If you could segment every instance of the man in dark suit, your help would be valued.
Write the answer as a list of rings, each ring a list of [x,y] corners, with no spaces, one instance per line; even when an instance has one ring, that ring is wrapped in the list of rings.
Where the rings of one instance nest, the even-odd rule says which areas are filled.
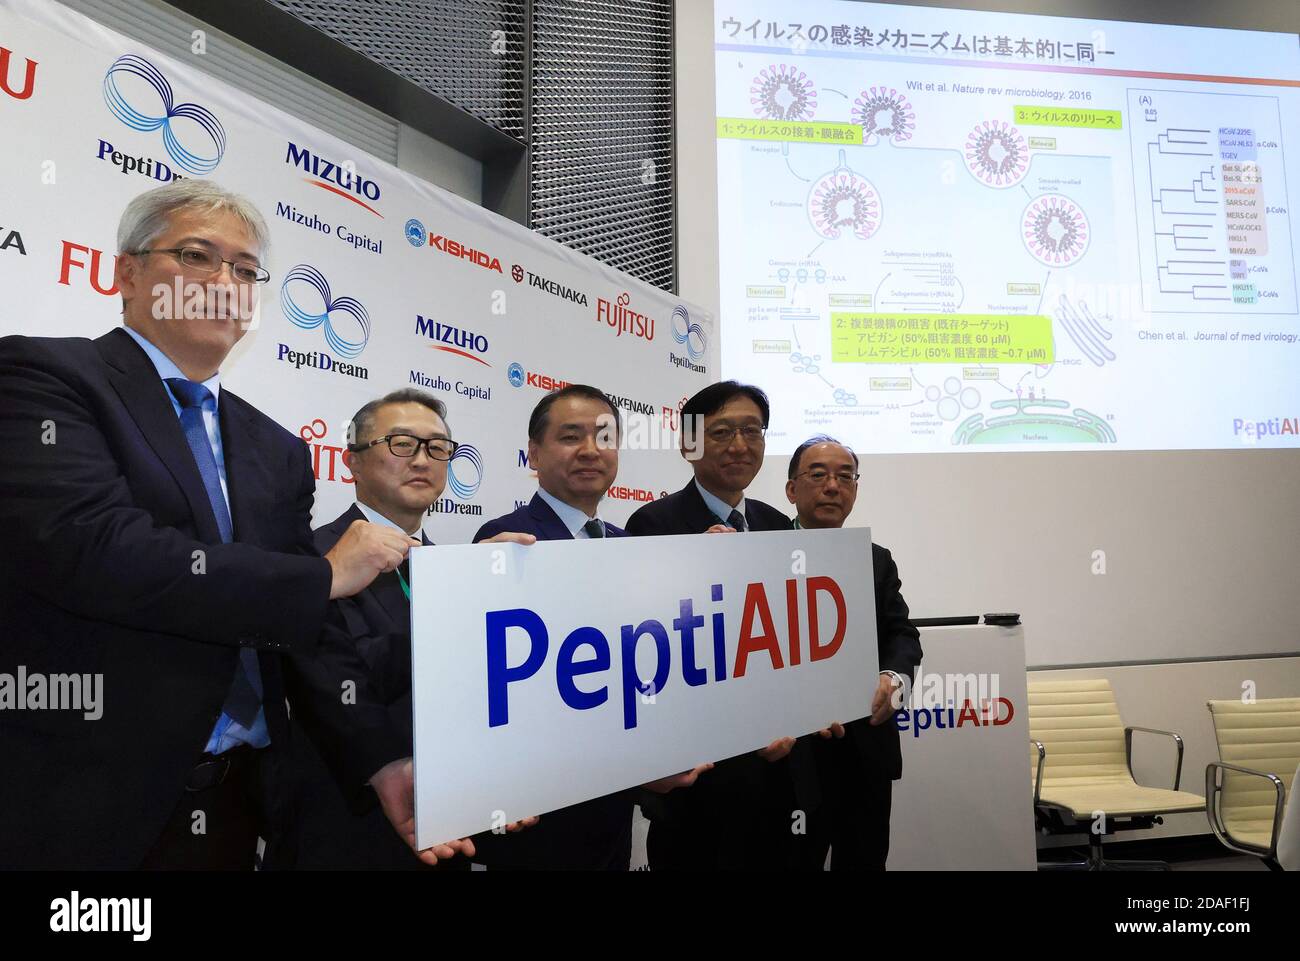
[[[901,777],[901,756],[898,730],[892,719],[901,702],[905,676],[909,688],[922,656],[918,630],[911,624],[896,565],[889,550],[873,542],[872,551],[880,679],[871,699],[871,715],[843,724],[833,723],[813,745],[824,803],[810,818],[807,868],[821,869],[829,846],[832,870],[855,869],[884,870],[888,853],[892,782]],[[791,457],[786,495],[797,511],[796,528],[841,528],[854,505],[858,491],[859,461],[855,451],[822,434],[803,443]]]
[[[787,759],[796,741],[785,737],[759,751],[721,761],[688,792],[677,792],[646,808],[651,823],[647,847],[651,869],[781,868],[794,862],[800,843],[803,815],[819,802],[811,757],[802,752],[792,762]],[[691,463],[695,476],[683,489],[637,509],[626,526],[633,536],[758,531],[792,529],[789,519],[776,508],[744,495],[762,464],[770,407],[765,393],[756,387],[729,381],[707,386],[682,406],[682,456]]]
[[[529,420],[528,461],[538,474],[539,491],[526,506],[484,524],[475,537],[475,544],[510,532],[533,534],[537,540],[592,539],[626,536],[625,531],[599,518],[597,507],[617,476],[620,423],[616,407],[600,390],[586,385],[569,385],[542,398]],[[544,814],[530,830],[508,835],[479,835],[474,838],[479,860],[489,868],[627,870],[630,863],[632,812],[642,792],[627,790]],[[665,778],[642,786],[657,795],[689,786],[711,765],[703,765],[689,772]]]
[[[294,737],[293,744],[300,761],[301,781],[296,821],[300,869],[412,870],[427,867],[394,832],[365,782],[372,773],[394,763],[405,765],[413,755],[409,569],[405,560],[398,568],[379,575],[367,588],[332,603],[316,653],[293,657],[289,687],[291,703],[299,706],[293,721],[307,730],[312,738]],[[427,546],[433,543],[422,528],[428,510],[445,489],[449,462],[457,447],[447,424],[445,404],[426,392],[406,387],[366,404],[352,418],[345,461],[354,479],[356,503],[313,534],[317,551],[327,554],[353,524],[360,520],[395,530]],[[439,868],[467,870],[470,862],[463,857],[437,863]],[[495,539],[534,543],[532,535],[506,534]]]
[[[119,227],[115,283],[122,293],[124,326],[95,340],[10,337],[0,340],[0,520],[6,547],[0,557],[0,673],[49,678],[75,674],[103,680],[102,716],[93,720],[70,710],[4,711],[0,718],[0,757],[4,758],[5,786],[0,795],[0,866],[55,868],[252,868],[259,834],[267,840],[268,867],[291,858],[284,846],[283,752],[288,736],[280,656],[313,648],[330,599],[350,595],[402,561],[410,539],[371,524],[355,524],[323,559],[312,550],[309,525],[314,483],[303,443],[220,385],[219,367],[252,321],[259,285],[265,282],[266,226],[253,205],[207,181],[184,180],[147,192],[128,204]],[[431,852],[451,856],[462,844]]]

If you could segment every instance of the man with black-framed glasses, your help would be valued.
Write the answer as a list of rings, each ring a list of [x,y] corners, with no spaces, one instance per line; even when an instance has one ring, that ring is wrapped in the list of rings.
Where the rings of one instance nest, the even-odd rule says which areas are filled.
[[[870,701],[870,715],[844,724],[834,722],[818,736],[802,739],[812,750],[821,784],[822,805],[810,815],[803,868],[821,869],[829,847],[832,869],[884,870],[888,852],[892,781],[902,776],[899,734],[892,718],[906,677],[908,688],[922,656],[918,630],[910,623],[908,606],[903,598],[897,566],[889,550],[873,542],[872,551],[876,623],[880,678]],[[861,468],[856,452],[827,435],[818,435],[802,443],[791,456],[785,493],[797,512],[795,528],[841,528],[855,505]]]
[[[293,739],[302,774],[297,826],[298,867],[308,869],[414,870],[424,866],[404,837],[414,834],[409,566],[406,561],[377,577],[366,589],[332,604],[315,652],[294,657],[288,683],[295,722],[311,736]],[[421,526],[428,510],[446,488],[448,465],[456,450],[443,401],[415,388],[403,388],[363,405],[351,419],[345,462],[354,479],[356,503],[313,533],[316,549],[325,555],[354,525],[374,524],[427,546],[434,543]],[[439,867],[464,870],[470,865],[465,858],[439,862]],[[533,539],[513,534],[494,538],[531,543]]]

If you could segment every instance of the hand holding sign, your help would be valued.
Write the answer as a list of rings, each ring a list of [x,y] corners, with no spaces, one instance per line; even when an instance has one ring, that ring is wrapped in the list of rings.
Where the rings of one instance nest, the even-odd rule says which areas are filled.
[[[440,859],[449,860],[459,852],[471,858],[475,852],[472,841],[465,838],[433,845],[423,850],[419,849],[416,844],[414,790],[414,771],[412,759],[408,757],[391,762],[375,774],[370,781],[379,799],[383,811],[398,834],[427,865],[436,865]]]

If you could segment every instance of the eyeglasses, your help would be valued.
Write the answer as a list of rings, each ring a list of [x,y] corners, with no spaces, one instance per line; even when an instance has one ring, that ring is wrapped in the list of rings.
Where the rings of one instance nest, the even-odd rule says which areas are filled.
[[[394,456],[405,458],[413,458],[422,446],[425,450],[427,455],[433,461],[449,461],[460,445],[457,441],[442,437],[436,437],[424,439],[407,434],[396,433],[383,436],[364,444],[350,444],[347,449],[355,454],[385,442],[389,450]]]
[[[764,442],[766,428],[752,425],[733,427],[719,425],[705,431],[705,437],[710,443],[721,446],[730,444],[734,437],[739,434],[747,446],[755,446]]]
[[[845,470],[832,473],[822,468],[814,468],[795,475],[795,479],[805,476],[815,485],[824,485],[832,477],[841,485],[851,486],[856,485],[861,475],[857,472]]]
[[[219,273],[223,264],[229,264],[232,269],[232,276],[239,284],[266,284],[270,278],[270,273],[258,264],[250,261],[234,261],[223,259],[214,251],[202,247],[186,246],[187,247],[160,249],[145,249],[134,251],[137,256],[153,253],[173,254],[183,266],[198,273],[211,274]]]

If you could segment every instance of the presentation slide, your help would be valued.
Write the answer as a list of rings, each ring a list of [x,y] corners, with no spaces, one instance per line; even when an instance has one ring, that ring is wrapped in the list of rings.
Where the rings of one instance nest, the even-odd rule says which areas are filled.
[[[788,453],[810,434],[829,433],[863,452],[1221,449],[1300,446],[1300,357],[1296,251],[1300,190],[1300,39],[1296,35],[824,0],[716,0],[714,16],[722,374],[761,385],[773,398],[768,453]]]

